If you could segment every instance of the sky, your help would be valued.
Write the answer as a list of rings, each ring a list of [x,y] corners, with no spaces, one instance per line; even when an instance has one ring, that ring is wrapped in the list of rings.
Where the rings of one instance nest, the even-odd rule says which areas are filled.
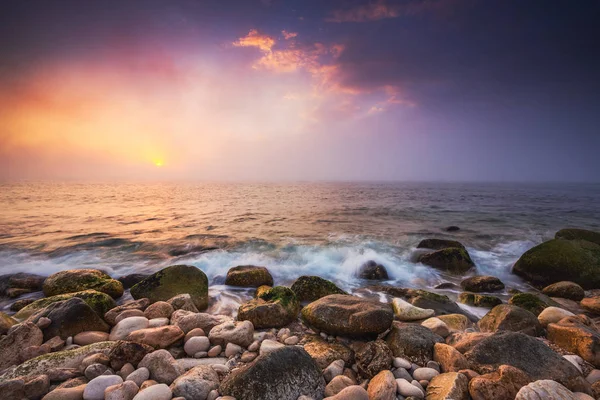
[[[600,1],[580,0],[161,0],[5,0],[0,3],[0,180],[78,180],[327,181],[331,180],[420,181],[600,181]]]

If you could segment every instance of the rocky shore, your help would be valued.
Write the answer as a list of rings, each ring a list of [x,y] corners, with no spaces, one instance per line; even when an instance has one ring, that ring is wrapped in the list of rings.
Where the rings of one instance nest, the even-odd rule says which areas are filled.
[[[150,275],[133,275],[114,279],[102,271],[86,269],[67,270],[45,277],[22,273],[0,276],[0,295],[14,300],[8,313],[0,312],[0,391],[5,399],[83,400],[227,400],[317,400],[322,399],[391,400],[395,399],[468,400],[600,399],[600,233],[576,229],[557,231],[556,238],[530,249],[515,264],[512,272],[532,284],[527,294],[509,287],[496,277],[474,275],[475,264],[461,242],[430,238],[419,243],[419,262],[447,273],[470,276],[460,282],[458,303],[490,310],[480,319],[439,291],[456,286],[450,282],[428,291],[391,285],[385,266],[372,261],[357,267],[356,275],[365,281],[365,291],[345,292],[334,283],[316,276],[301,276],[289,287],[277,286],[267,268],[256,266],[235,266],[226,274],[225,285],[256,289],[254,298],[241,304],[235,315],[218,315],[206,312],[209,305],[209,282],[204,272],[194,266],[174,265]],[[39,290],[46,296],[37,300],[19,297]]]

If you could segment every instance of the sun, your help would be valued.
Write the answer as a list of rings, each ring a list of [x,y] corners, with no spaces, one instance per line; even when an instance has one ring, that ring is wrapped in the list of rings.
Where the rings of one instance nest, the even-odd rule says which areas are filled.
[[[160,160],[158,160],[154,162],[155,166],[160,168],[161,167],[163,166],[163,162]]]

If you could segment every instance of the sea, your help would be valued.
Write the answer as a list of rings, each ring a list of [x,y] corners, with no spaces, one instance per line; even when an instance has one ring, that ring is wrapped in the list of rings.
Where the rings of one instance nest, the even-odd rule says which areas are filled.
[[[422,239],[431,237],[458,240],[466,246],[477,267],[467,275],[483,274],[497,276],[510,287],[527,289],[527,283],[510,273],[512,265],[528,249],[553,237],[557,230],[568,227],[600,230],[600,184],[462,183],[380,183],[374,182],[320,183],[102,183],[19,182],[0,184],[0,275],[21,272],[49,275],[57,271],[78,268],[98,268],[116,277],[134,273],[151,273],[169,265],[180,264],[195,265],[209,276],[213,312],[229,312],[251,295],[250,291],[224,286],[224,278],[229,268],[239,265],[259,265],[268,267],[276,284],[289,285],[300,275],[317,275],[331,280],[343,289],[353,292],[371,284],[356,277],[356,271],[364,262],[372,260],[385,266],[391,279],[385,283],[400,287],[431,289],[443,282],[458,283],[465,276],[453,276],[417,263],[417,245]],[[460,290],[447,289],[444,294],[455,297]],[[446,232],[447,226],[458,226],[458,231]],[[8,302],[0,302],[0,308],[8,306]]]

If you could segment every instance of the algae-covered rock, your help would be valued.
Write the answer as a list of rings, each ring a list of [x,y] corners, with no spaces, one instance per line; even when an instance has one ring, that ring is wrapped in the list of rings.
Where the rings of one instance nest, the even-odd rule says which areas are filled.
[[[273,279],[267,268],[263,267],[248,265],[232,267],[227,274],[225,282],[226,285],[244,287],[259,287],[263,285],[273,286]]]
[[[86,290],[83,291],[58,295],[44,298],[37,300],[21,309],[14,317],[20,320],[24,320],[38,311],[56,302],[67,300],[74,297],[82,299],[89,306],[99,315],[102,316],[109,310],[117,306],[112,297],[105,293],[94,290]]]
[[[501,280],[496,277],[490,276],[475,276],[468,278],[461,281],[461,286],[465,291],[477,293],[484,292],[492,292],[504,290],[505,286]]]
[[[206,309],[208,305],[208,279],[204,272],[194,266],[180,265],[175,265],[163,269],[148,277],[132,287],[130,291],[133,299],[148,298],[151,302],[162,301],[167,301],[173,297],[180,294],[189,294],[197,308],[200,310]]]
[[[251,321],[255,328],[259,329],[285,326],[295,320],[300,309],[300,305],[294,293],[291,289],[281,286],[277,286],[260,292],[257,298],[242,304],[238,310],[238,320],[245,321],[243,320]]]
[[[510,331],[517,332],[521,332],[533,336],[541,335],[542,329],[536,316],[530,312],[517,306],[503,304],[493,307],[479,322],[479,326],[482,332]]]
[[[313,301],[331,294],[348,294],[338,287],[332,282],[317,276],[300,276],[291,287],[291,290],[295,293],[298,300],[301,301]]]
[[[554,239],[534,247],[523,254],[513,267],[512,272],[538,286],[545,286],[562,281],[571,281],[580,285],[585,289],[600,288],[600,245],[586,240],[576,240]]]
[[[386,268],[382,265],[372,260],[369,260],[360,266],[357,272],[357,276],[362,279],[373,280],[385,280],[389,279],[389,277]]]
[[[419,256],[418,261],[419,262],[434,268],[456,274],[461,274],[466,272],[475,266],[468,253],[464,248],[451,247],[439,250]]]
[[[456,248],[465,249],[464,245],[458,241],[442,239],[430,238],[429,239],[425,239],[420,242],[417,246],[417,248],[422,248],[435,250],[439,250],[447,248]]]
[[[10,328],[11,327],[17,323],[17,321],[3,312],[0,312],[0,335],[4,335]]]
[[[543,294],[552,297],[556,297],[568,299],[575,301],[580,301],[585,297],[584,289],[579,285],[573,282],[566,281],[562,281],[550,285],[545,287],[542,291]]]
[[[419,325],[394,323],[392,328],[385,338],[386,341],[394,356],[405,358],[419,365],[426,365],[427,362],[433,360],[434,347],[436,343],[444,343],[444,339],[427,328]]]
[[[550,299],[546,296],[542,295],[538,295],[531,293],[517,293],[510,298],[508,302],[511,305],[517,306],[529,311],[535,315],[539,315],[544,309],[550,306],[557,306],[558,304]]]
[[[600,232],[597,232],[583,229],[571,228],[567,228],[558,231],[555,235],[555,239],[576,240],[584,240],[590,242],[595,243],[600,245]]]
[[[124,289],[122,283],[117,280],[113,279],[103,271],[91,269],[80,269],[63,271],[51,275],[44,281],[43,288],[44,294],[48,297],[68,293],[84,291],[90,289],[96,290],[107,294],[114,298],[121,297]]]
[[[483,295],[472,293],[462,292],[458,297],[458,301],[461,303],[477,307],[492,308],[498,305],[502,304],[502,300],[497,297],[488,295]]]
[[[354,360],[354,351],[340,342],[333,342],[331,343],[324,340],[318,335],[307,335],[305,338],[304,348],[315,361],[319,367],[319,368],[324,369],[336,360],[344,360],[345,365],[349,366],[353,364]]]

